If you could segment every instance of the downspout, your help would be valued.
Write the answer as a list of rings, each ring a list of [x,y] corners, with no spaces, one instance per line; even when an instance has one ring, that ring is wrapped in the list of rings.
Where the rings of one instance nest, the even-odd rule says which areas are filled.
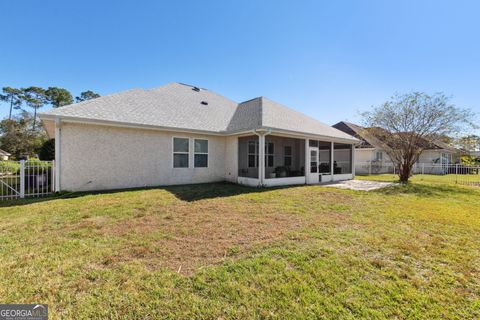
[[[265,136],[271,134],[271,128],[266,131],[261,131],[257,129],[255,129],[251,132],[259,137],[259,165],[258,169],[259,181],[260,181],[259,185],[263,187],[265,184]]]
[[[56,117],[55,120],[55,174],[55,192],[57,192],[61,191],[61,185],[60,187],[61,179],[60,175],[61,169],[60,171],[61,163],[61,121],[59,117]]]

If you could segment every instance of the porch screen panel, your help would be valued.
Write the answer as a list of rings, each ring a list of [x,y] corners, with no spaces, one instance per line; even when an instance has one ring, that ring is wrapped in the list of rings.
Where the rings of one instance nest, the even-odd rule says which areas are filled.
[[[259,151],[259,142],[257,136],[248,136],[244,137],[238,137],[238,177],[258,178]]]
[[[332,173],[331,172],[331,142],[329,142],[319,141],[319,173],[328,174]]]
[[[348,144],[342,144],[334,143],[334,174],[352,174],[352,145]]]

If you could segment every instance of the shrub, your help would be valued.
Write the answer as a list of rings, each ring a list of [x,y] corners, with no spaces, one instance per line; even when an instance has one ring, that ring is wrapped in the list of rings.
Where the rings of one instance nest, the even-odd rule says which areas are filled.
[[[41,160],[50,161],[55,159],[55,140],[51,139],[44,142],[39,151],[39,157]]]

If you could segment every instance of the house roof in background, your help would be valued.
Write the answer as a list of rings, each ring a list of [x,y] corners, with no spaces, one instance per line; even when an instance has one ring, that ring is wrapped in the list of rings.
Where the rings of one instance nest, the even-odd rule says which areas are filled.
[[[388,148],[388,145],[376,137],[372,134],[370,128],[366,128],[346,121],[342,121],[332,126],[338,129],[348,133],[361,140],[362,142],[356,148],[375,148],[384,149]],[[441,141],[436,139],[432,140],[422,139],[421,143],[428,149],[438,149],[447,150],[453,152],[458,152],[459,150]]]
[[[362,141],[355,147],[360,148],[379,148],[383,149],[388,148],[386,144],[377,138],[365,128],[361,126],[345,121],[342,121],[332,126],[337,129],[347,133]]]
[[[0,150],[0,156],[10,156],[11,154],[1,149]]]
[[[341,131],[331,127],[301,113],[263,97],[259,97],[239,104],[229,99],[208,90],[180,83],[171,83],[158,88],[149,90],[139,89],[134,89],[54,109],[40,114],[41,119],[46,120],[58,117],[62,118],[88,122],[89,120],[147,126],[186,130],[191,130],[224,134],[233,134],[239,132],[258,129],[271,129],[336,138],[356,142],[355,138]]]

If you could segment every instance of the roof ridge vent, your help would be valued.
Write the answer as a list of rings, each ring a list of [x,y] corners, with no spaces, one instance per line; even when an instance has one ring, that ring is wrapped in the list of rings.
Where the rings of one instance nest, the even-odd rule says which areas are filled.
[[[202,90],[198,87],[195,87],[195,85],[192,89],[192,90],[198,92]]]

